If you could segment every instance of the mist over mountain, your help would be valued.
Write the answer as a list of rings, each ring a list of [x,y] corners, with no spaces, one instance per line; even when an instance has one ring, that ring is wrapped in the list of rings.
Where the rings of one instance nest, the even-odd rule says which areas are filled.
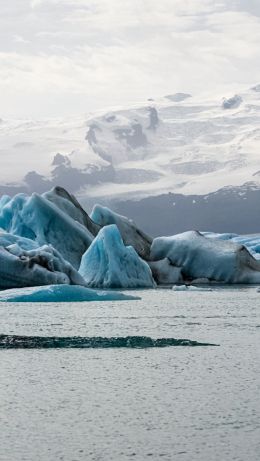
[[[191,228],[208,229],[219,231],[256,232],[260,224],[260,163],[259,158],[260,136],[260,86],[256,85],[246,91],[220,98],[198,98],[186,93],[174,93],[158,99],[150,98],[142,104],[112,109],[94,114],[62,120],[9,120],[2,117],[0,124],[1,156],[2,160],[0,193],[11,195],[21,192],[44,192],[57,185],[63,186],[79,197],[87,207],[96,202],[105,203],[132,217],[153,234],[177,232]]]

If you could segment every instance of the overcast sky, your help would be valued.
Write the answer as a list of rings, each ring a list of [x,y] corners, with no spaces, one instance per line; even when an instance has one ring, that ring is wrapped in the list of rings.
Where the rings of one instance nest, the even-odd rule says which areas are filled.
[[[0,117],[49,117],[83,113],[113,105],[125,104],[180,91],[196,94],[203,92],[218,93],[222,91],[227,96],[240,87],[260,83],[260,0],[23,0],[0,0],[0,83],[1,105]]]

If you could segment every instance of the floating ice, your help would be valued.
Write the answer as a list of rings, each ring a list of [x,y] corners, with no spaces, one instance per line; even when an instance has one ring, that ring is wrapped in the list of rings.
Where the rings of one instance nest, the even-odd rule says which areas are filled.
[[[150,255],[150,250],[152,239],[139,229],[133,221],[126,217],[120,215],[110,210],[109,208],[100,206],[101,205],[95,205],[92,211],[91,215],[91,219],[96,223],[102,227],[112,224],[116,224],[120,232],[122,238],[125,245],[131,245],[142,258],[149,261]]]
[[[176,285],[172,287],[172,290],[177,291],[212,291],[212,289],[211,288],[201,287],[194,286],[190,285]]]
[[[253,258],[245,247],[231,241],[225,241],[205,237],[197,231],[190,231],[170,237],[161,237],[154,239],[151,249],[151,259],[158,260],[168,257],[172,264],[182,268],[183,277],[188,280],[199,278],[207,278],[211,280],[228,283],[260,283],[260,262]]]
[[[147,263],[140,258],[132,246],[125,247],[118,229],[116,225],[110,225],[101,229],[98,235],[92,243],[87,252],[83,255],[79,271],[85,280],[88,286],[107,288],[123,288],[153,287],[154,283],[151,271]]]
[[[240,235],[232,233],[226,233],[222,234],[210,232],[203,232],[203,235],[210,238],[221,240],[228,240],[245,246],[249,251],[256,259],[260,259],[260,234],[244,235]]]
[[[64,188],[60,187],[55,187],[50,191],[43,194],[42,196],[57,206],[61,210],[64,212],[74,220],[82,224],[92,235],[96,236],[100,229],[99,225],[94,223],[80,204],[75,197],[67,192]]]
[[[102,301],[129,300],[140,299],[140,298],[116,292],[98,292],[94,290],[80,286],[73,286],[64,284],[66,285],[54,285],[33,287],[16,289],[11,289],[0,292],[0,302],[71,302]]]
[[[50,246],[45,245],[41,247],[35,248],[35,242],[31,241],[31,250],[30,247],[30,240],[2,233],[0,236],[0,245],[5,241],[5,246],[0,246],[0,284],[0,288],[13,288],[44,285],[55,284],[70,284],[85,285],[84,280],[71,264],[63,259],[59,252]]]
[[[68,261],[76,268],[80,266],[81,257],[88,247],[93,239],[93,237],[86,227],[79,223],[49,200],[44,197],[34,193],[30,198],[24,194],[18,194],[4,205],[0,211],[0,226],[8,232],[17,235],[37,241],[39,247],[50,243]]]

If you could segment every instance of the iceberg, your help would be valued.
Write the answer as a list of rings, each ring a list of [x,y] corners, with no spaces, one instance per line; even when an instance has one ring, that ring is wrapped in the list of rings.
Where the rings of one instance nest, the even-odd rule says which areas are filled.
[[[92,220],[97,224],[102,227],[107,226],[112,224],[116,224],[119,230],[124,243],[127,246],[132,246],[136,251],[141,258],[145,260],[150,260],[150,250],[152,242],[152,239],[137,227],[135,223],[130,219],[124,216],[119,215],[108,208],[99,205],[95,205],[90,216]]]
[[[11,234],[3,230],[0,230],[0,247],[4,247],[4,248],[8,247],[12,245],[18,245],[21,249],[26,250],[32,250],[32,249],[36,250],[39,246],[36,242],[30,239],[16,235]]]
[[[11,197],[7,195],[2,195],[4,196],[0,197],[0,212],[3,207],[4,206],[11,200]]]
[[[208,238],[196,231],[189,231],[169,237],[159,237],[154,240],[151,249],[151,260],[160,260],[167,257],[174,266],[182,267],[182,273],[185,280],[191,280],[201,278],[206,278],[211,281],[215,281],[227,283],[260,283],[260,262],[255,259],[244,246],[230,241]]]
[[[41,195],[55,205],[62,211],[76,221],[83,225],[93,236],[97,235],[101,227],[97,224],[93,222],[86,212],[77,200],[74,195],[70,194],[63,188],[58,186]]]
[[[5,246],[0,246],[0,287],[1,289],[54,284],[68,284],[85,285],[85,281],[70,263],[63,259],[59,252],[50,246],[46,245],[41,247],[35,248],[35,242],[32,242],[31,249],[29,239],[24,239],[6,234],[1,233],[0,238],[1,245],[6,239]]]
[[[0,292],[0,302],[73,302],[100,301],[135,300],[141,299],[140,298],[116,292],[98,292],[94,290],[80,286],[74,286],[63,284],[65,285],[52,285],[15,289],[11,289]]]
[[[260,234],[244,235],[233,234],[231,233],[222,234],[210,232],[203,232],[203,233],[206,237],[221,240],[228,240],[245,246],[248,250],[256,259],[260,259]]]
[[[140,258],[133,247],[124,245],[124,244],[117,226],[115,224],[103,227],[89,248],[83,256],[79,270],[79,272],[85,280],[87,286],[105,288],[123,288],[154,287],[155,283],[152,276],[151,270],[147,263]]]
[[[174,283],[180,283],[183,281],[182,272],[181,273],[182,268],[173,265],[168,258],[164,258],[164,259],[157,261],[149,261],[148,263],[152,271],[153,277],[155,281],[159,284],[164,284],[164,285],[168,284],[170,285]]]
[[[49,200],[39,194],[34,194],[30,197],[24,194],[18,194],[4,205],[0,211],[0,227],[10,233],[36,241],[39,246],[50,244],[69,262],[78,270],[82,256],[93,240],[93,236],[85,226],[75,220]]]

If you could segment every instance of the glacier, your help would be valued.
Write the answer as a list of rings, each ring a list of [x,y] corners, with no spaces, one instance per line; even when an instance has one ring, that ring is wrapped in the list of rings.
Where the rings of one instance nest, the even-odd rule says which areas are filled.
[[[204,278],[214,281],[225,283],[260,283],[260,261],[256,260],[243,245],[230,241],[209,238],[196,231],[189,231],[169,237],[159,237],[154,239],[151,249],[151,258],[155,260],[160,260],[167,257],[172,264],[182,268],[181,271],[184,279],[189,280]]]
[[[65,285],[51,285],[34,287],[15,289],[10,289],[0,292],[0,302],[73,302],[100,301],[133,300],[137,300],[141,298],[116,292],[96,291],[85,287],[73,285],[75,286],[63,284]]]
[[[140,258],[132,246],[125,246],[122,239],[119,231],[116,225],[114,224],[103,227],[82,258],[79,272],[86,282],[87,286],[103,288],[136,288],[140,287],[151,288],[155,286],[151,270],[148,264]]]

